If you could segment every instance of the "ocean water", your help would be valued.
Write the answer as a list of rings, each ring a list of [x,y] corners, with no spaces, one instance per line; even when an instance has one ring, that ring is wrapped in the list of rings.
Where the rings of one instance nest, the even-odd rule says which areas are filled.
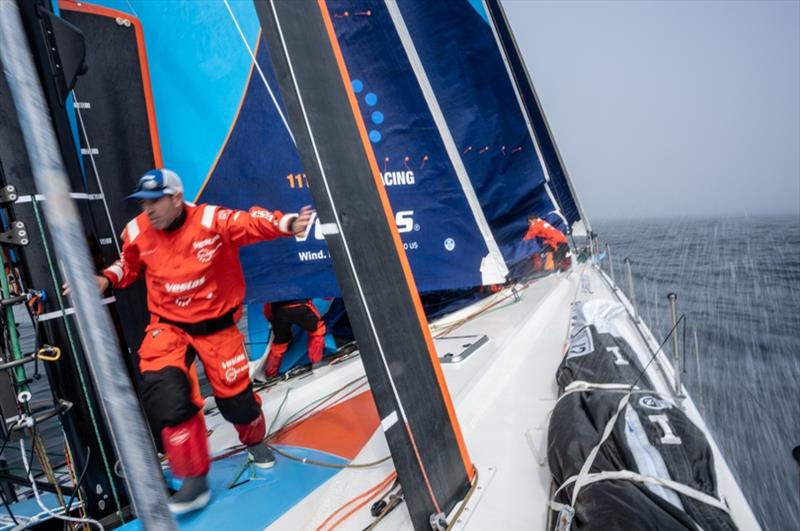
[[[623,258],[630,257],[639,312],[659,339],[664,338],[671,327],[667,293],[677,293],[678,313],[687,315],[687,332],[684,383],[703,414],[764,530],[800,530],[800,464],[793,458],[792,449],[800,444],[800,216],[796,217],[619,221],[593,221],[593,228],[610,247],[618,285],[627,293]],[[696,329],[698,350],[695,357],[694,333]]]

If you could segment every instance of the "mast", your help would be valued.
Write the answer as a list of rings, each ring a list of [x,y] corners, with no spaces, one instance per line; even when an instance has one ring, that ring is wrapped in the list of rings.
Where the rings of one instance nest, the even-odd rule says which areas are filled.
[[[508,64],[512,80],[522,99],[523,107],[533,131],[534,141],[540,147],[548,173],[553,184],[552,188],[558,202],[571,227],[579,219],[583,220],[587,230],[591,230],[590,224],[580,203],[556,143],[530,76],[511,30],[500,0],[483,0],[495,31],[499,46]]]
[[[358,107],[324,0],[257,0],[256,7],[264,32],[313,197],[359,347],[367,375],[415,529],[430,529],[432,522],[439,522],[467,492],[474,473],[457,421],[409,267]]]
[[[143,416],[126,371],[108,313],[103,307],[97,289],[94,270],[76,208],[69,195],[68,179],[62,154],[64,147],[59,145],[34,61],[33,54],[28,46],[20,11],[15,1],[0,2],[0,54],[19,119],[37,189],[47,199],[43,202],[48,227],[52,235],[59,268],[72,289],[78,333],[87,353],[86,359],[100,399],[99,405],[111,430],[112,439],[117,449],[135,512],[146,528],[171,530],[176,527],[167,507],[161,472]],[[63,59],[56,54],[56,72],[66,72],[52,77],[62,103],[83,62],[80,44],[63,54]],[[54,40],[59,32],[68,31],[64,24],[45,31],[47,38]]]

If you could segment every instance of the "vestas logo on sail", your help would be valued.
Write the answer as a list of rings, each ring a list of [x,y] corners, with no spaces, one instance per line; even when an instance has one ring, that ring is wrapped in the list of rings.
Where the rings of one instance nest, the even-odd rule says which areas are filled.
[[[420,230],[420,225],[414,222],[414,210],[403,210],[395,213],[395,221],[398,232],[402,234]],[[315,212],[312,216],[311,222],[305,233],[295,236],[296,241],[301,242],[308,241],[309,235],[313,233],[313,240],[324,240],[324,235],[320,221]]]

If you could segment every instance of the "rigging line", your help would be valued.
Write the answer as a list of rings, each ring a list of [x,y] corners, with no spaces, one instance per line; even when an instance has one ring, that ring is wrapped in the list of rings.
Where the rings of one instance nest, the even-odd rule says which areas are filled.
[[[133,14],[137,19],[139,18],[138,14],[132,4],[130,0],[126,0],[126,3],[131,10]]]
[[[79,515],[84,518],[88,516],[86,509],[85,501],[80,490],[81,482],[82,478],[76,478],[76,471],[74,466],[75,462],[69,445],[67,441],[66,434],[62,427],[62,435],[64,439],[65,457],[67,461],[66,466],[73,484],[74,488],[73,494],[68,505],[71,508],[74,499],[77,495]],[[84,470],[88,470],[89,461],[87,458]],[[87,445],[87,455],[90,454],[90,447]]]
[[[32,436],[32,450],[34,450],[40,463],[40,468],[42,469],[42,473],[46,478],[54,487],[57,501],[64,507],[65,512],[68,512],[68,508],[65,503],[64,497],[59,484],[56,478],[39,431],[34,429]]]
[[[98,521],[90,518],[81,518],[61,515],[54,512],[45,506],[41,500],[36,483],[33,478],[26,454],[24,443],[24,437],[19,440],[23,463],[27,472],[26,476],[31,483],[36,501],[40,508],[51,517],[69,522],[75,522],[87,524],[92,524],[99,528],[101,531],[105,530],[104,526]]]
[[[309,419],[317,414],[329,409],[342,402],[348,397],[366,385],[367,381],[362,383],[341,396],[337,397],[332,403],[326,403],[352,384],[349,384],[337,390],[310,403],[288,417],[282,426],[276,432],[276,434],[290,426],[295,425]]]
[[[341,240],[348,263],[348,268],[352,274],[356,289],[361,302],[384,369],[385,376],[389,383],[398,410],[411,444],[416,460],[434,506],[439,511],[439,506],[413,435],[403,403],[389,367],[388,361],[372,315],[372,310],[367,301],[365,292],[355,266],[355,261],[350,250],[347,237],[343,229],[340,215],[333,199],[332,193],[310,121],[299,87],[283,32],[280,20],[273,0],[270,6],[276,25],[294,89],[295,95],[298,101],[305,125],[324,187]],[[326,14],[320,6],[324,20]]]
[[[316,529],[316,531],[320,530],[337,514],[353,503],[367,496],[367,502],[373,498],[377,494],[383,491],[383,490],[392,480],[396,478],[397,472],[392,472],[377,484],[371,487],[362,493],[348,501],[341,506],[327,517]],[[352,513],[348,513],[343,519],[336,521],[331,529],[340,523]],[[363,504],[355,508],[357,509],[364,505]]]
[[[332,531],[337,528],[340,524],[344,522],[349,518],[357,511],[365,506],[370,502],[377,497],[382,497],[389,493],[385,490],[388,484],[384,484],[381,489],[371,495],[356,506],[352,508],[349,512],[344,515],[331,525],[331,527],[326,531]],[[390,491],[394,483],[388,485]]]
[[[121,248],[117,236],[117,232],[112,219],[98,170],[93,152],[79,105],[75,105],[75,109],[81,129],[91,163],[100,193],[102,196],[102,201],[107,218],[110,226],[113,239],[117,253],[121,253]],[[75,91],[73,89],[72,93],[73,101],[78,102],[79,100]]]
[[[630,385],[631,391],[646,372],[649,367],[656,358],[658,353],[662,351],[663,347],[675,331],[682,321],[685,321],[685,314],[682,314],[676,323],[675,323],[659,346],[657,350],[653,353],[648,362],[642,370],[634,382]]]
[[[334,469],[362,469],[373,468],[386,462],[392,459],[391,455],[369,462],[361,463],[336,463],[311,459],[297,456],[280,449],[272,445],[268,446],[276,453],[286,458],[300,463]]]
[[[83,397],[86,402],[87,409],[101,455],[109,485],[117,508],[117,513],[124,523],[125,519],[114,479],[100,431],[99,426],[89,393],[86,379],[80,364],[71,326],[68,319],[60,289],[58,289],[59,283],[47,240],[47,235],[44,229],[36,197],[31,201],[39,233],[41,237],[49,272],[53,283],[57,301],[62,317],[72,357],[81,387]]]
[[[277,421],[282,410],[288,398],[289,394],[292,389],[290,386],[286,391],[282,400],[274,416],[272,421],[269,426],[266,433],[266,437],[269,438],[272,433],[272,429]]]
[[[66,511],[71,511],[73,503],[77,495],[80,501],[79,504],[82,508],[83,505],[80,494],[80,489],[82,485],[89,467],[91,452],[91,447],[87,445],[86,450],[86,463],[85,463],[82,471],[78,477],[77,480],[73,479],[75,487],[73,493],[65,507]],[[85,518],[85,514],[80,515]]]
[[[345,384],[341,387],[328,394],[318,398],[300,408],[300,409],[288,417],[285,423],[274,432],[267,431],[266,441],[272,438],[290,425],[294,425],[303,420],[305,420],[320,411],[315,411],[315,409],[321,407],[325,402],[359,381],[365,379],[365,376],[361,376]],[[240,444],[227,448],[210,459],[215,461],[229,457],[243,450],[245,445]],[[310,412],[313,414],[300,419],[300,417]],[[277,413],[269,430],[278,418]],[[282,406],[279,406],[278,414],[279,413]],[[364,385],[362,383],[358,388]]]
[[[296,146],[296,141],[280,106],[255,55],[253,50],[247,40],[231,8],[228,0],[222,0],[234,24],[241,39],[245,46],[264,85],[267,90],[272,101],[294,145]]]
[[[479,475],[477,468],[474,468],[474,479],[470,488],[455,514],[453,515],[449,524],[444,531],[451,531],[460,520],[459,519],[462,513],[467,507],[468,502],[474,493],[478,485]]]

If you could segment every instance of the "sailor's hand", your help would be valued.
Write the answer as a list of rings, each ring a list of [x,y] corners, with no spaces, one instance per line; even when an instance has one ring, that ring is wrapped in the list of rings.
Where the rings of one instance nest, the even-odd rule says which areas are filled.
[[[100,294],[104,293],[110,286],[110,282],[108,278],[102,275],[96,275],[96,277],[98,288]],[[62,284],[62,295],[66,296],[70,294],[71,290],[70,285],[66,282]]]
[[[297,217],[292,222],[290,226],[290,232],[295,235],[301,234],[305,232],[313,215],[316,213],[313,207],[307,205],[307,206],[302,207]]]

